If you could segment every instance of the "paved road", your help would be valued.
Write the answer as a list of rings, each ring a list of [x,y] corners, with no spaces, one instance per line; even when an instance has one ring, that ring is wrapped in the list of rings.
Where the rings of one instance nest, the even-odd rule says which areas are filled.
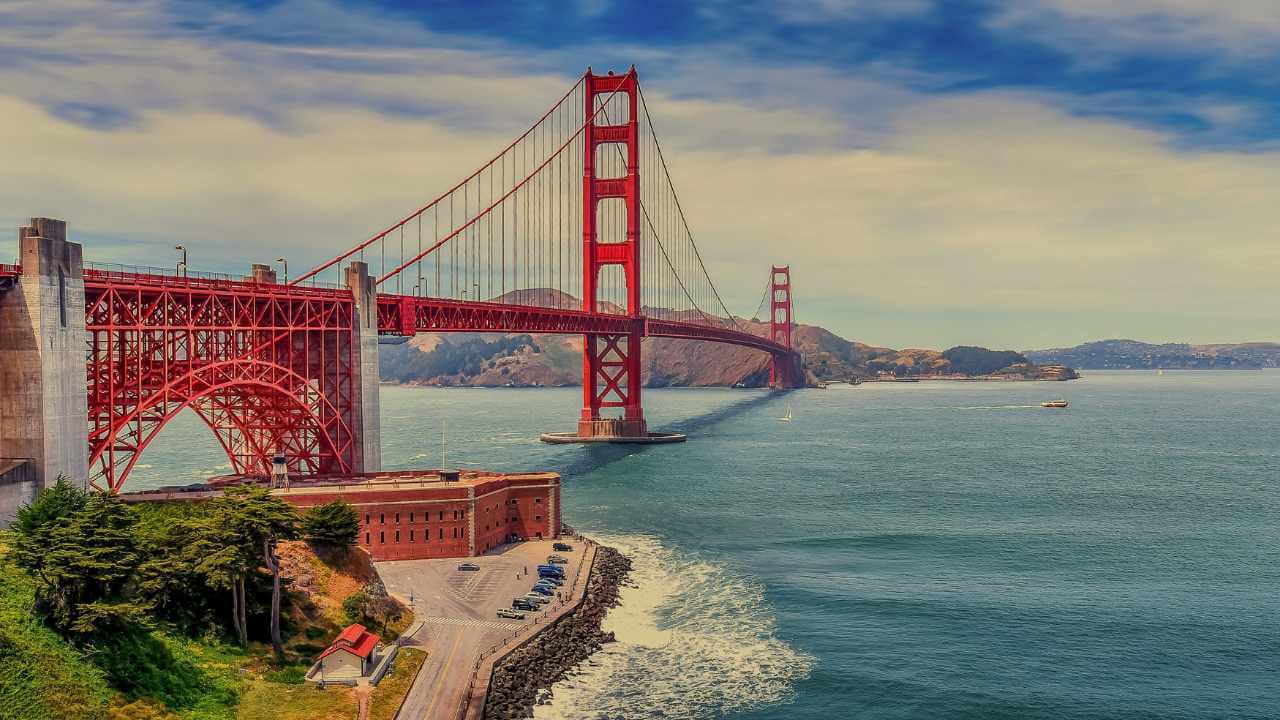
[[[377,568],[389,591],[406,602],[412,597],[415,617],[424,624],[413,638],[414,644],[428,652],[428,657],[415,679],[398,716],[398,720],[453,720],[481,653],[499,644],[519,630],[527,621],[515,621],[497,618],[496,609],[509,606],[512,598],[527,592],[536,579],[536,567],[552,552],[550,540],[526,542],[498,549],[479,558],[377,562]],[[571,562],[566,568],[566,577],[571,580],[583,554],[577,542],[575,552],[563,553]],[[461,562],[474,562],[482,568],[479,572],[457,571]]]

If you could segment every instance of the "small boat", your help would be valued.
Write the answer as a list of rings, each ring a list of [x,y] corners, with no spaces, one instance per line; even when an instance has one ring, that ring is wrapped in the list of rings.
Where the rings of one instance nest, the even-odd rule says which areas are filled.
[[[1060,399],[1049,401],[1041,402],[1040,405],[1043,408],[1066,408],[1070,404],[1065,400]]]
[[[786,411],[785,415],[778,418],[779,421],[784,422],[792,422],[792,409],[789,401],[786,406]]]

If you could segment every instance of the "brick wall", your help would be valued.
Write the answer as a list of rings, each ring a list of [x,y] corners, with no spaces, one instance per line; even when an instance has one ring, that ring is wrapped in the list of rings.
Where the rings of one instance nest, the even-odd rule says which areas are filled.
[[[553,475],[527,477],[497,477],[464,483],[370,489],[352,485],[327,491],[312,487],[303,492],[285,491],[280,496],[301,509],[342,499],[355,507],[360,520],[359,545],[369,551],[375,560],[392,560],[464,557],[472,554],[468,533],[474,521],[475,537],[474,552],[481,554],[504,543],[512,533],[525,538],[549,538],[559,536],[559,513],[548,511],[548,507],[558,508],[559,478]]]

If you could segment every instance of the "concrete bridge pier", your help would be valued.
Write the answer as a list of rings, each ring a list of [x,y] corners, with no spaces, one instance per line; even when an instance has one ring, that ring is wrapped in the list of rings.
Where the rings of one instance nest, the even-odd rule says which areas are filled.
[[[8,524],[19,506],[32,500],[38,491],[64,475],[83,488],[87,486],[88,467],[87,406],[87,336],[85,328],[85,299],[81,245],[66,240],[66,222],[46,218],[33,218],[30,225],[18,229],[22,275],[12,289],[0,292],[0,527]]]
[[[381,461],[378,338],[377,295],[376,281],[369,274],[367,262],[352,261],[346,270],[346,283],[354,298],[353,336],[352,341],[355,351],[353,361],[353,430],[355,435],[354,472],[381,472]]]

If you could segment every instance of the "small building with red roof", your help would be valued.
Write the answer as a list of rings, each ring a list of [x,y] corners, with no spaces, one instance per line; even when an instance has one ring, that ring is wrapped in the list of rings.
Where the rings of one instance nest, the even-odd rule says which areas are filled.
[[[380,641],[379,636],[368,631],[362,624],[352,624],[343,630],[332,643],[319,657],[307,675],[308,680],[320,682],[350,682],[371,674],[377,662],[377,651]]]

